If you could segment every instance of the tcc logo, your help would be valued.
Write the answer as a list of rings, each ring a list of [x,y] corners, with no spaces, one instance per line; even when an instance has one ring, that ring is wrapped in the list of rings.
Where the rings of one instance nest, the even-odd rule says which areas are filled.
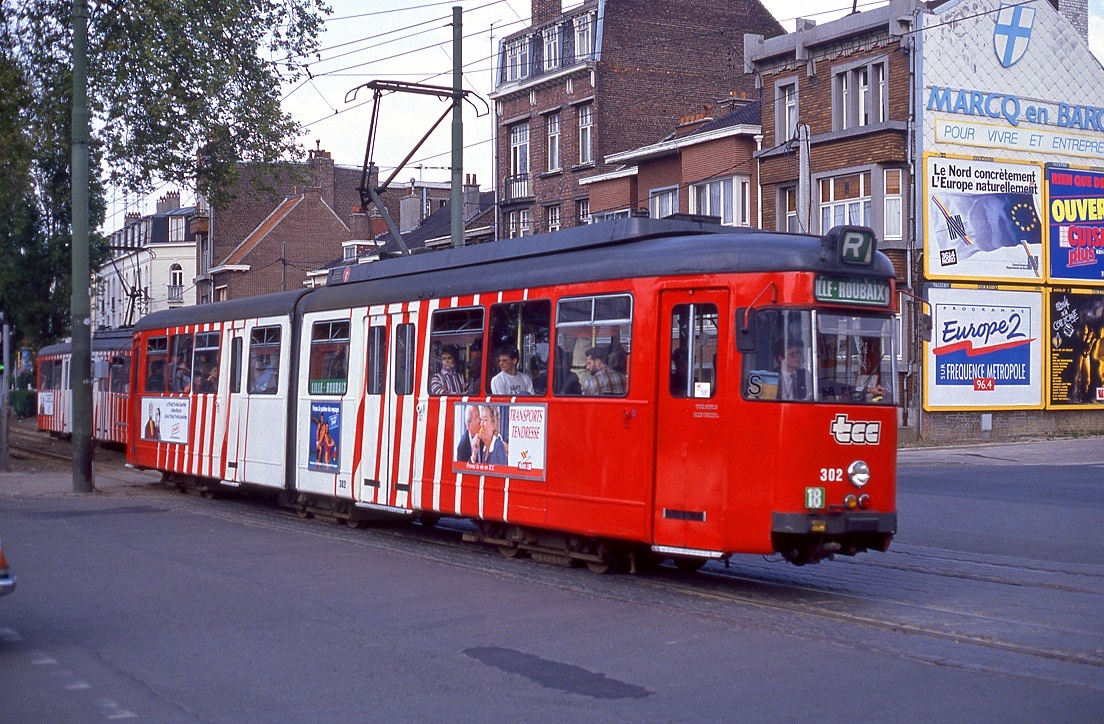
[[[843,445],[877,445],[880,440],[880,433],[881,423],[877,421],[850,421],[845,413],[837,414],[830,424],[830,432],[837,443]]]

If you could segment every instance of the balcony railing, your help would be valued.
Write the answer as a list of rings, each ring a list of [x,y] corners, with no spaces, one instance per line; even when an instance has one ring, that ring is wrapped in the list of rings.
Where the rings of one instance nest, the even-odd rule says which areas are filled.
[[[511,176],[505,178],[502,189],[502,201],[507,202],[525,199],[531,197],[528,174],[520,174]]]
[[[183,285],[177,285],[169,284],[167,287],[167,301],[171,304],[183,304]]]

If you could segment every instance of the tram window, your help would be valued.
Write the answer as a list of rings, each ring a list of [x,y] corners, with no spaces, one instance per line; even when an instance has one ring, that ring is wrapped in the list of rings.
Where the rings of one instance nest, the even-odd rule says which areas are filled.
[[[165,392],[168,372],[168,337],[154,337],[147,340],[146,351],[146,371],[145,392]]]
[[[411,323],[404,323],[396,326],[394,391],[396,395],[405,395],[412,394],[414,390],[414,378],[416,343],[415,325]]]
[[[221,334],[217,332],[208,332],[195,334],[194,358],[192,370],[192,377],[191,392],[206,394],[217,392],[218,388],[220,369],[220,354]]]
[[[235,394],[240,393],[241,388],[242,353],[243,343],[242,337],[234,336],[231,342],[231,351],[230,392]]]
[[[185,335],[175,335],[170,338],[169,387],[169,392],[184,393],[191,391],[192,377],[192,370],[191,366],[194,340],[191,334]]]
[[[891,317],[880,317],[818,312],[815,316],[816,338],[816,383],[818,400],[854,404],[872,403],[894,404],[896,375],[894,368],[893,336],[896,325]]]
[[[350,324],[348,320],[338,320],[313,323],[312,329],[308,386],[310,394],[324,394],[343,395],[347,392],[349,337]]]
[[[813,400],[811,330],[811,315],[808,310],[759,310],[756,325],[756,349],[744,355],[743,374],[743,394],[747,399],[809,401]]]
[[[251,331],[250,340],[247,389],[250,394],[276,394],[278,389],[280,358],[281,328],[277,326],[255,328]],[[310,390],[314,391],[313,382]],[[314,351],[312,347],[312,363]]]
[[[113,393],[129,393],[130,357],[123,355],[119,355],[111,359],[109,370],[109,390]]]
[[[671,356],[669,372],[669,388],[672,397],[689,398],[709,398],[715,396],[718,383],[717,374],[718,307],[713,304],[681,304],[673,307],[671,321]]]
[[[632,297],[628,294],[616,294],[559,300],[557,308],[555,357],[553,367],[554,389],[556,395],[625,396],[628,392],[632,328]]]
[[[368,394],[381,395],[386,391],[386,327],[380,326],[369,327],[368,340],[368,368],[366,378],[366,390]]]
[[[40,373],[39,390],[51,390],[58,389],[56,377],[59,370],[59,366],[57,362],[52,360],[41,361],[39,367]]]
[[[489,348],[487,359],[487,374],[490,381],[491,394],[510,395],[544,395],[547,391],[548,365],[551,318],[551,300],[534,300],[528,301],[498,304],[491,306]]]
[[[429,395],[444,395],[480,394],[482,359],[482,345],[484,326],[484,310],[480,308],[440,310],[434,313],[431,320],[431,376],[429,382]],[[442,367],[442,354],[446,351],[452,355],[454,363],[451,372],[462,378],[462,385],[457,385],[458,380],[451,378],[450,371]],[[458,386],[463,388],[458,391],[453,388]]]

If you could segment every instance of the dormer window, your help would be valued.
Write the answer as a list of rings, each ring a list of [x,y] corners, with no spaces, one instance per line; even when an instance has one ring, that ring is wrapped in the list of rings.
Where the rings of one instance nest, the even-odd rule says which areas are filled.
[[[545,70],[552,70],[560,66],[560,33],[558,25],[543,30],[544,49],[543,64]]]
[[[593,24],[590,14],[578,16],[574,19],[575,41],[575,57],[576,61],[589,59],[593,52]]]
[[[169,242],[183,242],[185,239],[184,225],[185,219],[183,216],[171,216],[169,219]]]
[[[506,72],[506,82],[518,80],[529,76],[529,37],[522,37],[507,43],[505,52]]]

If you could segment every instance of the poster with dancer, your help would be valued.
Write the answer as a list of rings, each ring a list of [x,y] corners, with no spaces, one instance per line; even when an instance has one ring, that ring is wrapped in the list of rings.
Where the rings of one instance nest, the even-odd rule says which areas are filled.
[[[1048,408],[1104,407],[1104,290],[1055,289],[1049,294],[1050,370]]]
[[[310,408],[310,427],[308,439],[309,452],[308,459],[308,466],[311,470],[337,473],[340,467],[341,402],[312,402]]]
[[[926,271],[929,279],[955,279],[987,281],[1020,281],[1043,282],[1042,166],[1035,164],[1012,163],[927,155],[925,159],[924,197],[924,228]]]

